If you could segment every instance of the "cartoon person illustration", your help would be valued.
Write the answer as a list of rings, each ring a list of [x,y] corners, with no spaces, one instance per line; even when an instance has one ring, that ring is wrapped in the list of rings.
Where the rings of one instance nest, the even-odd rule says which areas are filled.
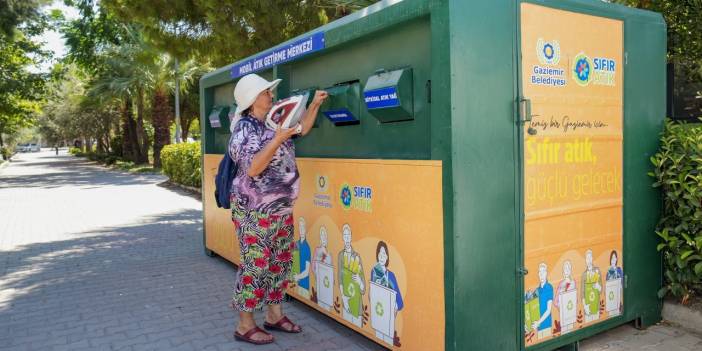
[[[536,289],[536,294],[538,295],[539,303],[539,311],[540,315],[539,319],[533,322],[532,327],[537,333],[537,338],[542,339],[551,336],[552,332],[552,319],[551,315],[554,293],[552,285],[548,281],[548,268],[546,263],[540,263],[538,272],[539,280],[539,285]]]
[[[323,263],[328,265],[332,265],[332,258],[328,251],[327,247],[328,243],[328,236],[326,227],[323,224],[320,228],[320,244],[315,248],[314,253],[314,259],[312,267],[312,272],[316,274],[316,271],[318,263]]]
[[[319,246],[315,248],[313,259],[312,271],[315,276],[317,299],[317,303],[323,308],[329,311],[332,309],[334,296],[334,269],[331,256],[328,251],[327,247],[328,243],[328,236],[326,227],[323,224],[320,228],[320,242]]]
[[[616,250],[613,250],[610,255],[610,266],[607,272],[606,276],[606,280],[622,279],[624,275],[623,276],[623,272],[622,268],[617,266],[618,260],[618,255]]]
[[[606,274],[606,292],[607,300],[606,309],[610,316],[621,314],[621,293],[623,289],[623,281],[624,275],[621,267],[617,266],[618,260],[618,254],[616,250],[612,250],[610,254],[610,266]]]
[[[390,293],[386,290],[385,294],[381,293],[377,295],[394,295],[388,301],[394,300],[394,315],[396,315],[404,306],[403,300],[395,274],[388,268],[390,262],[389,255],[389,251],[387,245],[384,241],[379,241],[376,250],[376,255],[377,263],[372,267],[370,281],[385,288],[389,289]],[[394,316],[392,316],[391,323],[392,321],[391,330],[386,330],[388,323],[382,323],[383,325],[379,328],[374,327],[377,337],[392,345],[394,340]],[[377,307],[371,310],[374,316],[380,313],[382,316],[383,311],[381,302],[381,308],[377,305],[379,301],[374,303],[374,297],[376,296],[373,291],[373,286],[371,286],[371,304]],[[376,318],[372,318],[373,322]]]
[[[594,266],[593,261],[593,255],[592,250],[588,249],[585,254],[586,270],[582,276],[582,299],[585,315],[585,322],[591,322],[599,319],[600,299],[602,288],[602,277],[599,268]]]
[[[296,242],[296,246],[299,253],[298,269],[296,270],[296,274],[294,274],[294,278],[297,283],[297,292],[301,297],[310,298],[310,290],[309,275],[311,268],[311,250],[306,238],[306,222],[304,218],[300,216],[299,223],[300,240]]]
[[[338,255],[338,273],[339,289],[341,293],[342,301],[342,317],[357,326],[362,328],[362,297],[365,293],[365,280],[363,266],[360,254],[355,251],[351,245],[352,237],[352,232],[349,224],[344,224],[342,228],[342,237],[344,244],[344,248]]]
[[[577,288],[576,281],[572,276],[572,264],[570,260],[566,260],[563,264],[563,277],[557,286],[556,295],[557,297],[554,301],[554,306],[559,309],[560,313],[561,333],[566,333],[574,329],[577,316]]]

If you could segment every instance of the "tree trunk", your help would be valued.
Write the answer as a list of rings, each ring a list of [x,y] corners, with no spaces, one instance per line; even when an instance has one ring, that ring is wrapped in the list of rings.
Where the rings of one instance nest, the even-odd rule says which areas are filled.
[[[138,159],[137,163],[148,163],[148,152],[149,144],[147,135],[145,131],[144,124],[144,94],[143,89],[139,88],[137,94],[137,121],[136,119],[137,127],[137,134],[139,150]]]
[[[189,116],[190,115],[184,115],[186,116],[181,116],[181,130],[182,138],[183,142],[186,142],[189,135],[189,131],[190,125],[191,125],[194,118]]]
[[[181,98],[181,108],[180,106],[181,115],[180,119],[181,125],[181,138],[182,142],[186,142],[189,135],[189,129],[192,121],[191,112],[187,103],[187,98]]]
[[[3,147],[4,145],[4,141],[1,130],[0,133],[0,147]]]
[[[111,153],[113,151],[111,147],[111,142],[109,129],[104,133],[103,138],[105,144],[106,150],[107,153]]]
[[[105,154],[106,153],[106,149],[105,145],[104,140],[101,136],[98,135],[96,138],[97,152],[101,154]]]
[[[154,95],[153,110],[152,117],[154,129],[153,155],[154,159],[154,168],[161,168],[161,161],[160,152],[164,146],[170,143],[170,123],[171,111],[166,92],[157,90]]]
[[[136,130],[136,123],[133,117],[132,102],[130,98],[127,98],[122,112],[123,114],[123,154],[125,159],[133,162],[137,162],[137,158],[139,154],[139,148]]]

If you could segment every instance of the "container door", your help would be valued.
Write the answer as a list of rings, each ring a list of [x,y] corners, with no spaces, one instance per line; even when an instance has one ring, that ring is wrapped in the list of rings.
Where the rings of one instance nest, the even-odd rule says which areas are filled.
[[[623,23],[617,20],[576,13],[523,2],[520,6],[521,34],[521,102],[523,169],[522,182],[524,218],[523,228],[524,300],[524,342],[527,347],[585,328],[621,314],[623,307],[622,227],[623,63]]]

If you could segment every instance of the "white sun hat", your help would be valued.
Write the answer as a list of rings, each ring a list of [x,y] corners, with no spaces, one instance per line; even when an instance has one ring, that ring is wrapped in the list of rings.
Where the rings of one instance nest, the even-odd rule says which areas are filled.
[[[281,79],[277,79],[270,82],[256,74],[249,74],[242,77],[237,83],[234,89],[234,97],[237,107],[229,129],[233,130],[236,123],[241,117],[241,113],[250,107],[251,107],[260,93],[268,89],[274,90],[281,81]]]

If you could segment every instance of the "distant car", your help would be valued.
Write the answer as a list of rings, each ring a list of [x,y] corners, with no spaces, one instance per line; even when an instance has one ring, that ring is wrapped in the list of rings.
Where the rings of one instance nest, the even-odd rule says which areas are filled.
[[[31,143],[30,145],[29,143],[28,151],[31,152],[39,152],[41,151],[41,147],[40,145],[35,143]]]
[[[16,147],[16,151],[19,152],[28,152],[29,150],[29,144],[18,144]]]

